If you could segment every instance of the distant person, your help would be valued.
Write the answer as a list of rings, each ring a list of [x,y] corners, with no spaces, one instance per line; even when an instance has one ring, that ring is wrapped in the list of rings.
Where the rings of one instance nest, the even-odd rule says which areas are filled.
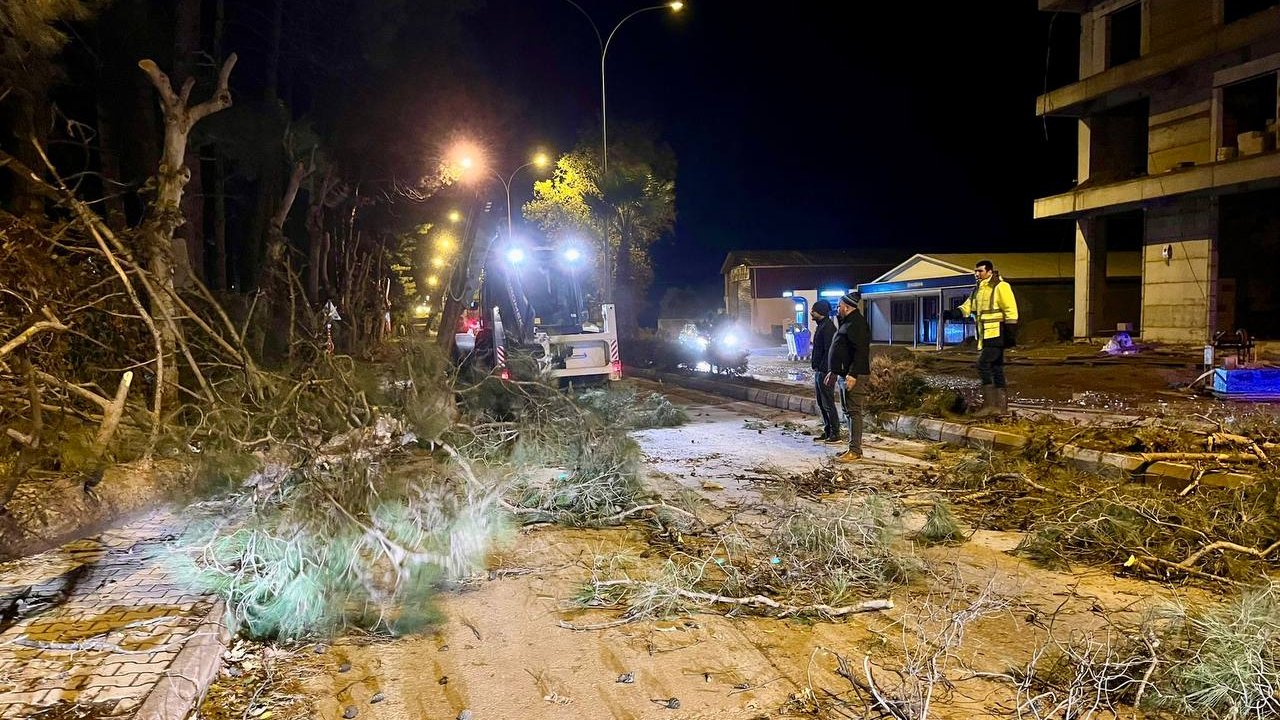
[[[855,292],[849,292],[842,297],[837,306],[839,325],[833,338],[828,359],[829,370],[825,377],[826,385],[831,388],[839,381],[842,404],[848,425],[848,450],[835,458],[839,463],[852,463],[862,457],[863,411],[870,371],[870,329],[867,321],[859,309],[860,296]]]
[[[831,304],[825,300],[816,301],[810,311],[810,316],[815,324],[810,361],[814,376],[816,400],[823,422],[823,432],[814,438],[814,442],[825,442],[834,443],[840,441],[839,418],[834,399],[834,388],[826,382],[826,375],[830,371],[829,354],[836,327],[831,317]]]
[[[1007,385],[1004,370],[1004,352],[1015,345],[1018,323],[1018,311],[1015,296],[1008,282],[1002,279],[990,260],[982,260],[975,264],[974,276],[977,282],[968,299],[958,307],[944,312],[944,318],[956,320],[974,316],[979,354],[977,369],[982,385],[983,405],[973,413],[974,417],[1002,416],[1008,413]]]

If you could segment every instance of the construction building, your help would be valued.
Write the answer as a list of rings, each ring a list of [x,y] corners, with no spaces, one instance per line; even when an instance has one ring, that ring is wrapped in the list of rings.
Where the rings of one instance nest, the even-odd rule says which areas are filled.
[[[1078,14],[1080,22],[1079,79],[1037,98],[1038,116],[1078,118],[1078,156],[1076,184],[1070,191],[1034,201],[1034,217],[1074,220],[1076,232],[1074,263],[1074,335],[1081,338],[1113,332],[1109,320],[1124,313],[1108,307],[1107,251],[1141,250],[1141,295],[1137,321],[1143,340],[1199,344],[1211,340],[1215,332],[1244,328],[1258,338],[1280,338],[1280,292],[1275,279],[1280,263],[1280,164],[1276,124],[1280,90],[1280,0],[1038,0],[1041,11]]]

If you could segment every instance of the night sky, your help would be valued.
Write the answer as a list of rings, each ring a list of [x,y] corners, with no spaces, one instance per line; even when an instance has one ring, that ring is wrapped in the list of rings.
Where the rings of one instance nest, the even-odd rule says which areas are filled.
[[[676,231],[656,248],[656,294],[671,285],[715,286],[726,250],[824,247],[901,249],[902,260],[917,251],[1068,250],[1072,236],[1069,225],[1031,221],[1031,199],[1067,189],[1074,178],[1074,125],[1042,122],[1034,116],[1034,99],[1046,85],[1046,50],[1053,37],[1047,80],[1051,88],[1070,80],[1076,61],[1077,18],[1038,13],[1035,0],[995,3],[772,3],[731,0],[691,0],[682,13],[647,11],[624,24],[609,49],[609,122],[650,121],[674,150],[678,161]],[[529,144],[544,142],[565,150],[599,115],[598,54],[595,37],[585,18],[564,0],[492,0],[470,20],[481,43],[487,73],[523,116]],[[581,0],[603,33],[645,1]]]

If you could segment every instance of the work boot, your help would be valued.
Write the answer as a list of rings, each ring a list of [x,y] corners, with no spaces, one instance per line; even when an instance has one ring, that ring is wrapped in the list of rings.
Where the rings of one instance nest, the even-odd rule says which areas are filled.
[[[1003,387],[999,387],[995,389],[995,410],[993,415],[999,417],[1007,416],[1009,414],[1008,405],[1008,397],[1007,388]]]
[[[855,462],[862,458],[862,453],[854,450],[850,449],[834,458],[834,462],[842,464],[847,464]]]
[[[990,417],[997,414],[996,405],[996,398],[997,388],[993,385],[983,385],[982,390],[982,403],[977,410],[972,413],[970,417],[979,418],[983,418]]]

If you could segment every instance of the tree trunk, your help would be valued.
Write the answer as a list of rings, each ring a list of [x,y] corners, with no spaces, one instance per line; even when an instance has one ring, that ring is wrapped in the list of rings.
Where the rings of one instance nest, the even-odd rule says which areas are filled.
[[[227,249],[226,186],[225,177],[226,173],[225,162],[221,156],[216,156],[214,163],[214,205],[212,255],[210,259],[210,286],[215,290],[221,291],[227,288],[227,272],[228,266]]]
[[[619,218],[619,241],[617,251],[617,258],[614,264],[616,277],[613,290],[614,302],[616,306],[615,313],[618,322],[619,334],[625,337],[633,337],[638,326],[638,312],[634,289],[634,274],[631,253],[633,229],[627,219]]]
[[[209,286],[216,290],[221,291],[227,288],[227,274],[226,177],[226,162],[218,153],[215,145],[214,152],[214,199],[213,236],[209,266]],[[215,14],[213,37],[213,57],[221,57],[225,22],[225,0],[217,0]]]
[[[18,139],[17,148],[14,154],[25,166],[44,176],[44,162],[38,149],[48,147],[48,138],[52,117],[49,101],[44,97],[37,94],[32,96],[20,89],[15,93],[16,113],[15,122]],[[36,180],[18,177],[15,188],[14,209],[16,215],[44,216],[43,196]]]
[[[121,164],[119,146],[116,139],[117,133],[111,106],[112,100],[107,98],[104,91],[105,81],[100,75],[96,105],[99,164],[103,179],[104,206],[107,224],[111,229],[118,231],[126,225]]]
[[[169,407],[176,405],[178,397],[178,368],[174,360],[181,331],[172,292],[174,288],[172,244],[174,230],[184,221],[180,212],[183,190],[190,177],[184,163],[190,131],[199,120],[232,104],[227,81],[237,58],[233,53],[222,66],[216,91],[211,99],[194,106],[188,104],[195,79],[187,78],[179,94],[174,92],[169,78],[149,59],[140,60],[139,65],[159,92],[165,127],[162,154],[156,177],[156,198],[142,233],[146,261],[160,290],[151,296],[152,314],[158,318],[161,337],[160,357],[156,358],[157,391],[163,395],[162,406]]]
[[[324,227],[325,210],[329,203],[329,195],[337,184],[337,180],[331,168],[318,183],[313,181],[309,199],[309,205],[307,214],[308,248],[308,262],[307,291],[309,300],[318,308],[322,303],[321,292],[321,278],[326,277],[324,266],[328,248],[328,237]]]
[[[488,255],[488,240],[478,241],[478,223],[474,221],[478,195],[473,201],[472,207],[467,213],[455,265],[447,283],[442,283],[443,302],[440,303],[441,313],[437,327],[437,345],[448,355],[452,356],[456,341],[455,330],[464,310],[464,305],[476,291],[479,280],[484,268],[484,260]],[[482,308],[483,321],[487,326],[492,319],[488,316],[489,308]]]

